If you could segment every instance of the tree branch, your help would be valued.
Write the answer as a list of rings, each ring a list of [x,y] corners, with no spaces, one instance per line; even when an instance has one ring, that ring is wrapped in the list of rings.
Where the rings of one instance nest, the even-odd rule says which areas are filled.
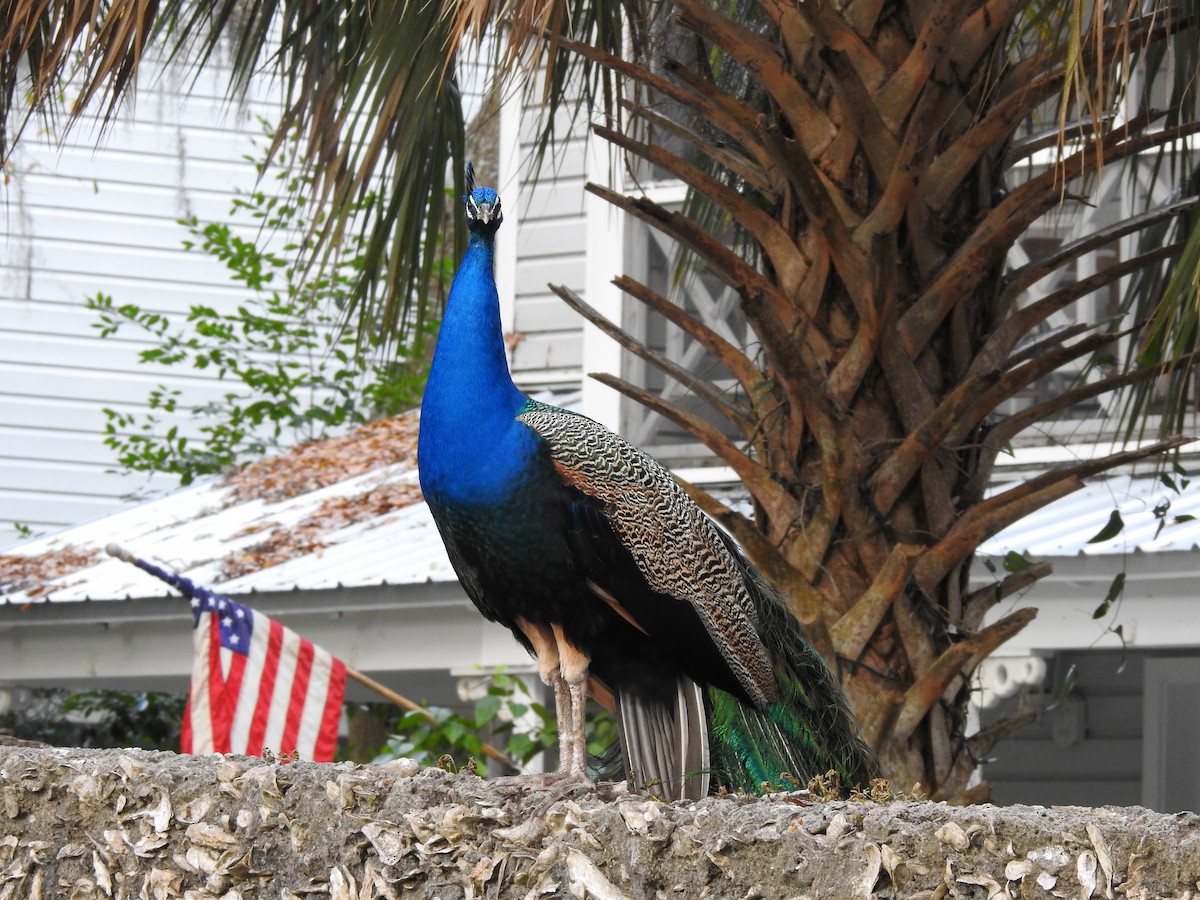
[[[1196,354],[1190,354],[1184,358],[1115,375],[1082,385],[1015,413],[997,422],[982,438],[980,460],[975,473],[964,489],[965,493],[981,494],[990,476],[995,458],[1007,444],[1027,427],[1075,404],[1126,386],[1144,382],[1169,373],[1173,367],[1192,365],[1196,360]]]
[[[654,73],[639,65],[621,59],[587,43],[559,36],[558,41],[563,48],[599,64],[616,73],[641,83],[693,111],[709,124],[722,131],[754,158],[765,173],[770,173],[778,164],[778,159],[767,152],[754,128],[755,114],[751,109],[736,104],[731,97],[700,93]]]
[[[817,157],[832,140],[836,132],[824,110],[816,104],[809,93],[784,66],[779,47],[712,8],[695,0],[672,0],[678,12],[675,17],[680,24],[719,47],[753,74],[775,101],[780,112],[788,121],[794,135],[811,157]]]
[[[760,166],[746,157],[734,152],[727,147],[719,146],[703,138],[694,131],[673,120],[646,107],[625,100],[622,104],[631,114],[646,121],[654,128],[660,129],[688,143],[715,161],[759,193],[767,204],[772,205],[778,202],[778,196],[771,186]]]
[[[983,760],[998,742],[1011,736],[1037,720],[1039,715],[1036,710],[1027,710],[1016,714],[1007,716],[989,727],[978,732],[968,740],[968,749],[971,756],[976,761]]]
[[[932,591],[948,572],[965,559],[986,540],[1013,523],[1048,504],[1083,487],[1083,479],[1120,466],[1163,453],[1192,442],[1193,438],[1178,437],[1133,450],[1120,452],[1040,475],[983,501],[968,509],[947,535],[921,558],[913,572],[914,583],[927,592]]]
[[[892,550],[869,588],[831,628],[830,632],[835,652],[840,656],[853,660],[859,657],[897,596],[903,592],[914,564],[925,548],[913,545],[897,544]]]
[[[679,213],[669,211],[649,199],[624,196],[594,183],[588,183],[585,189],[662,232],[687,247],[705,260],[712,272],[726,284],[737,291],[749,307],[762,308],[761,299],[770,299],[775,306],[782,307],[786,301],[779,288],[757,271],[746,261],[691,220]]]
[[[1003,580],[972,592],[963,601],[964,610],[961,625],[965,631],[974,631],[981,623],[985,614],[997,604],[1016,593],[1026,590],[1038,581],[1052,573],[1053,569],[1052,564],[1045,562],[1037,562],[1015,572],[1008,574]]]
[[[885,80],[886,68],[867,44],[848,24],[836,7],[829,4],[790,4],[774,0],[768,0],[763,4],[768,13],[777,23],[781,21],[783,9],[799,14],[820,42],[834,51],[845,53],[858,76],[869,92],[874,92]]]
[[[791,237],[778,221],[746,198],[718,180],[665,149],[637,141],[617,131],[597,124],[592,129],[598,136],[666,170],[725,210],[729,216],[754,237],[771,263],[783,291],[793,293],[798,289],[808,269],[808,264]]]
[[[1008,273],[1004,279],[1004,286],[1001,293],[1001,303],[1006,306],[1018,294],[1065,263],[1075,259],[1114,240],[1165,220],[1175,218],[1187,213],[1200,204],[1200,197],[1193,196],[1146,211],[1097,230],[1076,240],[1061,246],[1052,252]],[[1142,266],[1139,258],[1123,262],[1128,265],[1136,262],[1135,268]]]
[[[1011,313],[987,340],[974,359],[967,376],[975,376],[985,371],[998,369],[1007,362],[1013,346],[1051,316],[1091,293],[1107,286],[1116,280],[1144,267],[1173,257],[1179,253],[1184,244],[1176,243],[1158,248],[1136,257],[1116,263],[1089,277],[1075,282]]]
[[[992,210],[953,256],[943,272],[904,314],[899,324],[899,337],[909,356],[915,358],[956,303],[969,296],[985,273],[1000,260],[1004,251],[1035,220],[1060,201],[1061,187],[1084,174],[1099,158],[1111,162],[1175,140],[1200,130],[1200,121],[1190,122],[1146,136],[1131,138],[1146,123],[1140,118],[1108,134],[1103,141],[1090,142],[1086,147],[1017,188]]]
[[[909,737],[934,704],[940,701],[948,686],[956,679],[966,676],[965,665],[971,658],[985,656],[1021,631],[1037,614],[1036,609],[1026,608],[1017,610],[990,626],[947,648],[929,668],[909,688],[896,719],[892,737],[896,741],[904,741]]]
[[[748,411],[731,401],[726,394],[709,381],[651,349],[614,324],[567,287],[551,284],[550,289],[578,314],[594,325],[624,348],[654,365],[681,384],[692,390],[716,411],[730,421],[742,434],[745,439],[750,440],[755,428]]]
[[[889,173],[894,169],[898,150],[897,139],[882,118],[873,98],[845,54],[828,49],[820,51],[820,58],[830,76],[839,97],[843,122],[838,140],[847,140],[843,133],[848,129],[864,152],[878,181],[884,184]]]
[[[748,396],[754,397],[765,377],[764,373],[745,356],[740,350],[711,328],[686,312],[684,309],[642,283],[628,276],[619,276],[611,283],[679,328],[699,343],[730,370]]]
[[[875,102],[884,121],[894,130],[898,130],[909,116],[922,93],[926,91],[935,67],[947,56],[956,40],[962,23],[971,4],[970,0],[940,0],[922,24],[911,49],[900,66],[890,77],[875,97]]]
[[[762,128],[761,118],[755,113],[745,126],[755,131],[759,144],[772,162],[766,166],[769,170],[781,168],[806,214],[825,236],[831,257],[851,296],[860,295],[870,288],[865,255],[853,241],[846,221],[839,206],[840,195],[833,191],[821,176],[812,160],[798,143],[785,139],[774,130]],[[685,86],[717,103],[727,107],[736,102],[706,80],[674,61],[668,60],[666,64],[668,71]],[[750,115],[749,111],[742,107],[743,115]]]

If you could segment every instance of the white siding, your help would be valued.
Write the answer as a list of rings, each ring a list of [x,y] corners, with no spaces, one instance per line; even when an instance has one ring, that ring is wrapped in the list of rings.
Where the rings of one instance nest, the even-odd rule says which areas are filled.
[[[84,297],[101,292],[155,311],[179,315],[195,302],[230,308],[242,297],[219,262],[181,248],[186,232],[177,220],[194,214],[204,221],[225,219],[235,189],[252,190],[257,176],[246,159],[263,133],[257,117],[276,118],[277,112],[263,92],[242,106],[224,99],[224,70],[215,70],[195,81],[170,71],[143,80],[144,88],[100,138],[96,119],[85,119],[60,139],[33,122],[12,156],[7,174],[0,267],[0,547],[16,541],[15,522],[41,532],[91,518],[120,507],[134,489],[172,487],[174,479],[118,476],[112,451],[103,445],[104,407],[140,410],[150,390],[159,383],[184,390],[188,407],[224,392],[211,376],[139,366],[136,353],[146,344],[131,331],[100,341]]]
[[[518,225],[516,232],[515,296],[512,329],[522,335],[512,352],[511,365],[518,385],[529,388],[551,386],[578,387],[582,370],[582,322],[547,286],[553,282],[581,292],[584,287],[587,241],[585,198],[587,133],[583,127],[569,132],[569,118],[561,115],[555,125],[559,140],[548,151],[538,172],[533,167],[538,111],[533,103],[526,103],[522,111],[519,135]]]
[[[1133,805],[1142,803],[1142,736],[1143,674],[1146,654],[1131,649],[1128,653],[1105,651],[1061,653],[1054,657],[1046,684],[1051,697],[1060,687],[1069,667],[1074,664],[1078,680],[1067,700],[1051,709],[1043,709],[1037,722],[996,745],[981,772],[992,785],[994,803],[1005,805],[1016,803],[1043,805]],[[1068,718],[1078,714],[1083,733],[1076,732]],[[1052,705],[1048,696],[1033,701]]]

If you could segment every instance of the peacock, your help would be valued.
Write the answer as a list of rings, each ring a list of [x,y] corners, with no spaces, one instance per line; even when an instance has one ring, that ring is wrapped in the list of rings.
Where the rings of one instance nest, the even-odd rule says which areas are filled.
[[[486,618],[504,624],[536,658],[540,678],[553,690],[559,729],[560,770],[540,779],[544,785],[591,784],[584,730],[588,691],[614,709],[626,772],[668,799],[696,799],[720,788],[753,792],[835,770],[846,785],[865,785],[877,772],[876,758],[860,737],[837,681],[804,638],[799,624],[725,533],[708,518],[659,462],[588,417],[529,398],[514,385],[507,365],[494,272],[495,235],[504,217],[496,190],[476,186],[468,165],[465,210],[470,239],[449,293],[421,409],[418,454],[420,485],[465,592]]]

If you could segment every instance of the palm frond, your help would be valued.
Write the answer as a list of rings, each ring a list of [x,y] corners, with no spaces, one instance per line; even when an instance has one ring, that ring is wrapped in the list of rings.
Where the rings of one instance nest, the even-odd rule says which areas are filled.
[[[464,138],[463,108],[452,56],[447,56],[449,24],[436,4],[377,0],[367,3],[297,0],[260,0],[249,5],[238,0],[63,2],[14,0],[8,30],[0,35],[0,155],[5,155],[30,115],[73,118],[97,103],[110,118],[148,60],[164,56],[197,70],[212,61],[222,43],[231,47],[230,93],[243,92],[257,72],[275,71],[284,88],[274,153],[294,130],[302,135],[307,184],[330,213],[312,239],[310,262],[318,267],[351,227],[365,234],[366,255],[359,282],[360,328],[386,341],[403,335],[442,294],[438,257],[462,250],[461,225],[446,215],[448,194],[461,191]],[[68,85],[76,96],[67,106]]]

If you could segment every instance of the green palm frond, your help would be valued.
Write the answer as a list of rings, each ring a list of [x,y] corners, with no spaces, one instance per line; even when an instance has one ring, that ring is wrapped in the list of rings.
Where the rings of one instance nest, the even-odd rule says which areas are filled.
[[[4,159],[32,114],[69,123],[85,109],[100,108],[107,119],[134,88],[145,60],[164,55],[197,70],[226,55],[231,62],[230,93],[244,91],[258,72],[274,73],[284,88],[279,134],[300,133],[307,178],[314,196],[329,203],[330,215],[313,238],[310,261],[318,266],[351,228],[364,233],[366,254],[353,317],[361,333],[398,338],[439,302],[443,285],[438,259],[460,254],[465,234],[448,198],[461,193],[464,156],[463,100],[455,66],[461,49],[502,26],[507,39],[489,41],[497,75],[546,108],[537,140],[537,157],[552,155],[559,137],[553,128],[557,111],[605,110],[617,117],[619,93],[611,72],[566,49],[557,36],[619,51],[627,34],[636,42],[643,14],[638,3],[531,0],[440,2],[315,0],[167,0],[151,4],[144,0],[11,0],[0,40],[0,159]],[[369,196],[368,212],[355,214]]]
[[[7,31],[0,36],[0,154],[4,155],[31,115],[72,118],[98,104],[109,117],[136,84],[136,75],[152,50],[196,69],[210,63],[222,43],[231,49],[231,94],[244,90],[257,72],[275,71],[284,88],[275,151],[292,130],[300,132],[310,188],[332,211],[313,238],[311,263],[319,265],[352,227],[366,235],[366,257],[359,284],[360,326],[376,335],[398,337],[438,300],[443,285],[436,264],[451,233],[450,253],[461,251],[462,237],[457,217],[447,220],[448,193],[461,193],[464,134],[462,103],[452,56],[448,57],[449,21],[435,3],[269,0],[248,4],[235,0],[67,2],[13,1]],[[369,195],[376,199],[365,216],[354,213]],[[77,93],[68,106],[67,85]]]

